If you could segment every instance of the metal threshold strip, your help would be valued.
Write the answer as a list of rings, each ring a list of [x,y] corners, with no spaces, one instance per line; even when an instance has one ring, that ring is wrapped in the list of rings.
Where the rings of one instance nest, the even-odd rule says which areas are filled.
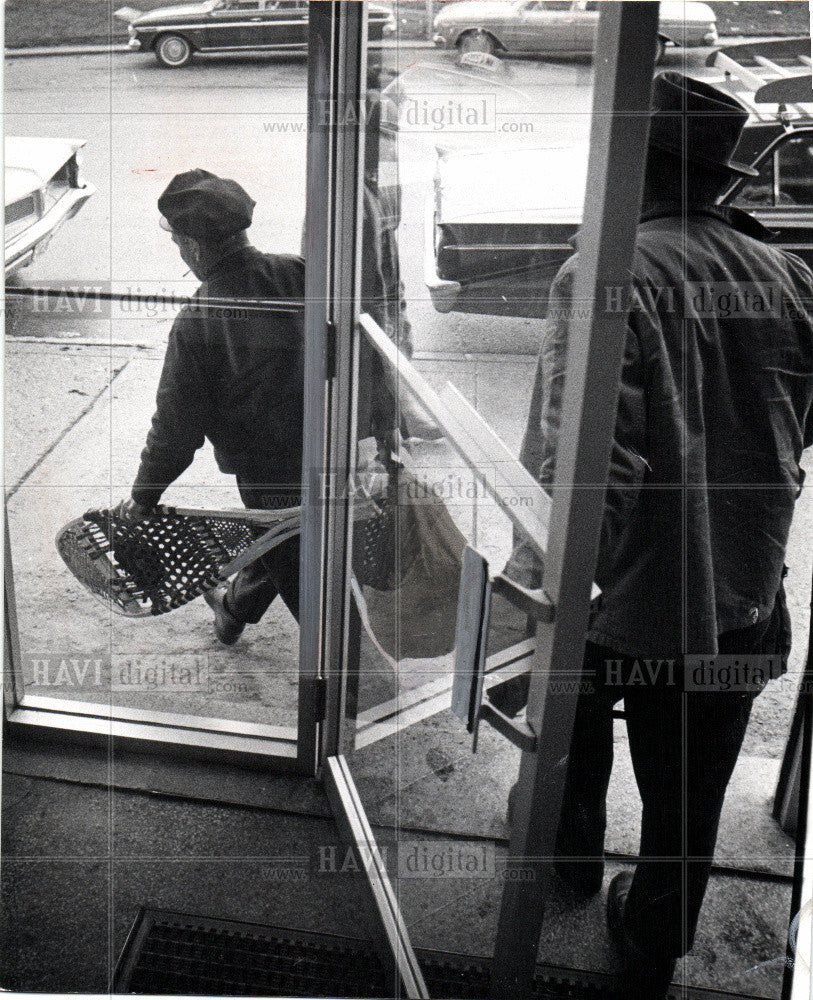
[[[186,306],[202,312],[208,310],[241,310],[245,311],[299,313],[305,310],[305,298],[288,299],[284,298],[254,299],[234,297],[181,296],[126,292],[103,291],[91,282],[86,282],[78,291],[69,287],[27,287],[5,286],[5,298],[32,299],[36,302],[69,300],[78,297],[82,302],[99,303],[103,302],[124,303],[128,305],[145,304],[153,308],[168,305],[180,308]]]
[[[377,998],[393,996],[391,982],[373,944],[361,939],[274,926],[261,925],[142,907],[137,915],[117,965],[112,986],[113,993],[177,995],[230,996],[344,997]],[[439,1000],[486,1000],[493,996],[490,985],[490,960],[479,957],[418,949],[416,953],[430,996]],[[538,963],[531,1000],[621,1000],[613,975]],[[669,994],[670,1000],[732,1000],[745,995],[690,987],[674,987]]]
[[[8,713],[7,722],[11,730],[21,738],[58,738],[65,742],[92,743],[96,740],[113,741],[120,750],[127,747],[137,751],[165,752],[175,756],[182,750],[185,756],[214,760],[227,760],[230,755],[238,755],[239,763],[266,768],[272,759],[281,770],[300,770],[297,760],[297,745],[295,741],[217,731],[105,718],[81,713],[15,707]]]
[[[400,692],[396,697],[358,714],[355,744],[357,750],[396,734],[406,727],[425,720],[449,709],[454,674],[450,672],[411,691]],[[487,689],[527,671],[528,667],[524,661],[533,654],[536,639],[527,639],[487,658],[485,672]]]

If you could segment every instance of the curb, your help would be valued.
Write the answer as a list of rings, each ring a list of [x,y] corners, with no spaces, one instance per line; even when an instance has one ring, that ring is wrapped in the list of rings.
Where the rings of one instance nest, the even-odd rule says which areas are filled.
[[[115,53],[127,53],[131,51],[126,43],[111,44],[64,45],[9,48],[5,49],[6,58],[22,58],[79,55],[99,55]],[[443,51],[428,40],[414,39],[403,40],[387,39],[380,43],[381,49],[420,50]],[[759,36],[730,35],[720,37],[718,45],[711,48],[719,48],[728,45],[750,42],[765,41],[787,37],[783,35]],[[136,51],[132,54],[148,54]]]
[[[5,54],[6,58],[22,58],[79,55],[101,55],[115,53],[127,53],[131,51],[126,43],[116,44],[104,44],[69,45],[5,48]],[[386,40],[381,43],[381,48],[388,49],[396,48],[403,50],[431,50],[435,51],[437,47],[429,40],[406,40],[402,41]],[[132,54],[150,54],[137,51]],[[263,54],[261,49],[256,51]]]
[[[97,54],[110,54],[116,52],[129,52],[127,44],[103,45],[89,45],[73,45],[15,48],[5,48],[5,54],[6,58],[19,58],[70,55]]]
[[[119,349],[135,349],[140,351],[157,350],[165,350],[166,341],[160,341],[156,343],[121,341],[88,338],[16,336],[8,335],[4,345],[5,352],[17,344],[69,347],[96,347]]]

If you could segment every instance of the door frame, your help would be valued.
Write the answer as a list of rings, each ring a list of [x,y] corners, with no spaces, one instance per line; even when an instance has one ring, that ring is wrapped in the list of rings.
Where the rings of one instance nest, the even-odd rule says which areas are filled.
[[[320,591],[305,594],[301,643],[325,679],[325,710],[320,742],[321,775],[339,832],[361,861],[378,952],[393,987],[392,996],[426,999],[428,992],[399,909],[398,902],[342,749],[355,733],[355,706],[352,685],[346,666],[353,636],[358,634],[358,616],[353,610],[348,569],[352,540],[352,518],[344,494],[355,451],[360,288],[362,184],[364,155],[363,103],[366,87],[367,55],[367,1],[324,0],[311,6],[311,16],[333,31],[331,74],[322,78],[320,131],[329,137],[309,184],[330,205],[323,232],[308,231],[308,253],[326,254],[326,288],[308,290],[325,296],[326,309],[311,343],[323,337],[324,351],[306,358],[306,426],[314,433],[306,438],[303,466],[307,471],[310,495],[322,502],[308,504],[309,518],[303,521],[302,563],[303,578],[314,584],[319,564]],[[315,432],[321,421],[325,432],[318,441]]]
[[[546,557],[544,588],[552,621],[539,621],[527,718],[536,736],[534,749],[523,752],[508,863],[511,868],[531,865],[537,878],[505,881],[491,978],[494,995],[519,998],[531,996],[547,883],[565,777],[557,762],[568,757],[577,693],[548,699],[550,676],[571,663],[584,644],[603,507],[603,490],[577,490],[572,484],[606,480],[626,327],[625,317],[594,312],[574,339],[579,346],[566,389],[562,453],[556,469],[565,488],[533,509],[534,525],[523,525],[526,536]],[[361,315],[359,271],[364,150],[363,115],[356,114],[365,92],[364,4],[334,4],[339,27],[339,59],[332,102],[342,126],[334,128],[332,321],[335,331],[335,391],[326,432],[326,465],[338,483],[348,482],[355,439],[354,406],[360,338],[362,334],[401,377],[407,391],[421,401],[474,470],[490,456],[489,448],[504,446],[463,400],[440,401],[370,316]],[[587,223],[588,237],[578,277],[577,298],[600,303],[602,283],[623,281],[631,264],[639,213],[649,119],[640,109],[648,108],[659,10],[655,3],[643,15],[630,0],[603,8],[601,15],[589,174]],[[334,623],[323,649],[327,712],[322,744],[328,788],[341,776],[348,793],[330,795],[338,822],[361,852],[370,833],[343,751],[355,735],[355,719],[347,715],[349,593],[352,520],[340,504],[331,504],[325,540],[325,619]],[[371,885],[371,895],[384,929],[383,952],[391,955],[405,996],[424,996],[420,982],[412,979],[412,953],[385,871],[375,871],[386,887]],[[516,485],[509,476],[507,484],[497,484],[498,496]],[[608,196],[620,178],[624,194]],[[360,813],[365,830],[352,830]],[[502,461],[520,463],[503,452]]]

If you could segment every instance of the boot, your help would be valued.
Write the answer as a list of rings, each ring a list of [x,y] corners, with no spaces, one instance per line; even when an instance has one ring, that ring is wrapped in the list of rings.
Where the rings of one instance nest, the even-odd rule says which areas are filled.
[[[610,883],[607,901],[607,921],[611,937],[622,958],[623,966],[619,995],[626,1000],[665,1000],[674,974],[676,959],[650,955],[633,941],[624,924],[624,911],[633,878],[630,872],[620,872]]]
[[[233,645],[241,635],[245,627],[245,623],[234,617],[228,610],[225,603],[226,587],[221,586],[204,594],[204,598],[214,612],[214,631],[220,642],[228,646]]]

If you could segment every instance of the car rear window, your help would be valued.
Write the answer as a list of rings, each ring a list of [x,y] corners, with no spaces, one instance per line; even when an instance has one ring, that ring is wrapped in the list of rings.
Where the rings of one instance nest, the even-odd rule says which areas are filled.
[[[779,204],[810,206],[813,202],[813,137],[808,133],[789,139],[781,144],[778,152]]]

